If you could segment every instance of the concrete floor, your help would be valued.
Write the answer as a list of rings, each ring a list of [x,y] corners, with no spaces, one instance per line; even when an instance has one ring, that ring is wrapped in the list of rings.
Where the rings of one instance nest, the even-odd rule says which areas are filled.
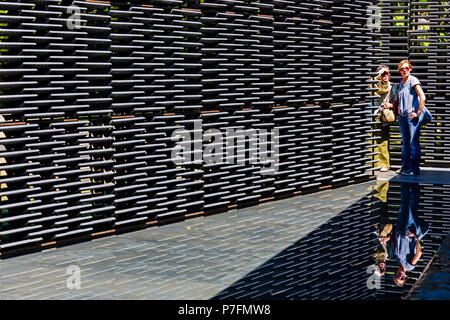
[[[206,217],[200,217],[177,223],[99,239],[92,241],[20,256],[0,261],[0,299],[206,299],[210,299],[259,266],[321,226],[353,203],[355,199],[367,194],[373,182],[276,201]],[[74,288],[77,284],[75,276],[79,269],[81,289]]]

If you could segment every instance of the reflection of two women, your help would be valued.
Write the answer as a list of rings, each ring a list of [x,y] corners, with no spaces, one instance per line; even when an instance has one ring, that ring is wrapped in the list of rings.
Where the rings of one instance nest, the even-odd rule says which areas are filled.
[[[398,268],[394,276],[394,282],[402,288],[407,278],[406,272],[414,269],[422,254],[421,246],[419,242],[428,231],[429,227],[426,223],[422,223],[418,215],[418,208],[420,197],[420,188],[418,183],[401,183],[401,205],[399,210],[395,227],[390,223],[386,221],[378,226],[378,233],[379,247],[373,257],[375,261],[380,269],[380,275],[385,275],[386,267],[385,261],[389,258],[395,260],[398,265]]]
[[[406,272],[414,269],[422,254],[421,246],[419,242],[428,231],[429,227],[427,223],[422,223],[418,215],[418,208],[420,197],[420,188],[418,183],[401,183],[401,206],[398,214],[395,231],[395,244],[394,255],[399,267],[394,276],[394,282],[401,287],[403,286],[407,278]]]

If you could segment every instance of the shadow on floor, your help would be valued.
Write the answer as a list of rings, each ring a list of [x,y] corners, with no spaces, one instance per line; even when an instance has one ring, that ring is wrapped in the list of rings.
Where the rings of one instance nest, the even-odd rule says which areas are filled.
[[[375,246],[370,237],[370,233],[377,222],[377,199],[369,195],[360,199],[348,208],[312,232],[278,254],[217,295],[212,299],[366,299],[374,296],[374,290],[369,290],[366,284],[369,275],[366,268],[373,263],[370,260],[371,253]]]

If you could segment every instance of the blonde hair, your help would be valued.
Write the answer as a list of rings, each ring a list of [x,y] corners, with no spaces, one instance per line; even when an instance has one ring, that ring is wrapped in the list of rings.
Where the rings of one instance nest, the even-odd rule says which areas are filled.
[[[400,62],[398,65],[398,71],[400,71],[401,66],[405,63],[407,63],[410,69],[411,72],[413,69],[413,68],[409,60],[405,59],[401,61]]]

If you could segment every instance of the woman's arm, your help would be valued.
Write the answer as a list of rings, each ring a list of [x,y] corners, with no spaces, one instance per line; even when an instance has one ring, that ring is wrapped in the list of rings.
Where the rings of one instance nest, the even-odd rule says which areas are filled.
[[[422,254],[421,247],[420,243],[417,237],[415,237],[416,247],[416,253],[412,259],[411,262],[412,265],[416,265],[416,264],[420,258]]]
[[[411,115],[411,119],[415,118],[419,116],[425,104],[426,100],[426,98],[422,88],[420,85],[415,85],[414,88],[416,91],[419,97],[419,108],[417,114],[416,112],[412,112]]]

